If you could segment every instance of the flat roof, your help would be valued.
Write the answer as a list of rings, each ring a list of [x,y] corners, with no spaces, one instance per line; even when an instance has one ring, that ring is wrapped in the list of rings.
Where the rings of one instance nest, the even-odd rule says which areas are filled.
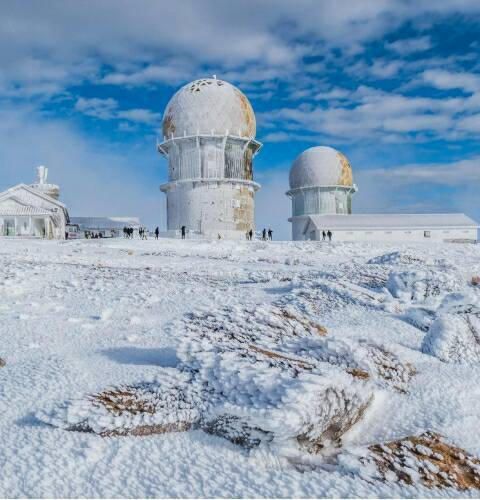
[[[396,228],[401,229],[447,227],[478,228],[479,224],[469,217],[462,213],[450,213],[448,214],[367,214],[323,215],[306,215],[301,217],[309,220],[319,229],[387,229]]]

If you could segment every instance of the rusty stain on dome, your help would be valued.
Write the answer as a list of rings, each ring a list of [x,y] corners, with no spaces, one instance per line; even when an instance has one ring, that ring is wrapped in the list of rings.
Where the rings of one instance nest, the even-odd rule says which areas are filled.
[[[340,152],[337,152],[337,156],[341,164],[341,172],[338,181],[338,185],[349,186],[353,186],[353,178],[352,169],[350,164],[348,160],[344,154]]]

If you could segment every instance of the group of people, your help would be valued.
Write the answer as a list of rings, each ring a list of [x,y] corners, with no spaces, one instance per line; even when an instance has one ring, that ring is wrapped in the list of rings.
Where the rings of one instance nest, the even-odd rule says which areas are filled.
[[[102,233],[100,231],[99,233],[91,231],[85,231],[85,239],[95,239],[102,238],[104,237]],[[68,233],[66,233],[67,237],[68,240]]]
[[[134,233],[134,229],[131,227],[124,227],[123,230],[124,237],[128,239],[133,239]]]
[[[325,241],[327,236],[328,236],[329,241],[333,240],[332,239],[333,234],[329,229],[326,233],[324,229],[322,232],[322,240]]]
[[[262,240],[266,241],[267,239],[271,241],[273,238],[273,232],[269,227],[268,232],[266,228],[265,227],[262,231]],[[246,239],[250,241],[253,239],[254,233],[253,229],[250,229],[246,234]]]

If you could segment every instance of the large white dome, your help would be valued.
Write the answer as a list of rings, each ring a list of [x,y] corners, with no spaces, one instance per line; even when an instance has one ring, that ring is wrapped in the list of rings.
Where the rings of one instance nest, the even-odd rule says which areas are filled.
[[[319,186],[344,186],[348,187],[353,186],[353,178],[351,166],[347,158],[340,152],[330,147],[319,146],[310,148],[300,154],[294,162],[290,172],[289,180],[291,189]]]
[[[163,134],[165,138],[180,137],[185,135],[208,134],[222,135],[227,134],[236,136],[254,138],[256,133],[256,121],[252,106],[246,96],[234,86],[224,81],[213,78],[193,81],[180,89],[172,98],[168,104],[163,117]]]

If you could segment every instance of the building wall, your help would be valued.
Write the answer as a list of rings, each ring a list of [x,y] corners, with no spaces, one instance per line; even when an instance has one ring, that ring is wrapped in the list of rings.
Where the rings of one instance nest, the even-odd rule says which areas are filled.
[[[162,188],[166,191],[167,201],[167,230],[173,232],[178,231],[182,226],[186,226],[187,230],[215,238],[220,234],[222,238],[235,238],[244,239],[247,231],[254,228],[254,195],[255,189],[253,183],[236,183],[232,181],[209,182],[205,181],[194,182],[184,181],[169,184]]]
[[[20,188],[13,191],[10,197],[3,199],[0,203],[0,235],[6,236],[11,235],[24,236],[45,237],[51,239],[65,239],[66,217],[64,211],[49,201],[39,197],[24,189]],[[36,214],[44,212],[41,216]]]
[[[336,188],[327,188],[315,187],[295,190],[290,192],[292,203],[292,215],[296,216],[316,214],[351,214],[351,203],[352,193],[350,189]]]
[[[188,231],[215,238],[219,235],[223,238],[244,238],[247,231],[254,228],[254,195],[259,185],[253,182],[253,158],[260,145],[251,139],[231,136],[212,136],[181,137],[169,140],[160,145],[159,150],[168,157],[169,182],[161,187],[167,197],[167,229],[172,236],[184,225]]]
[[[170,141],[163,146],[168,153],[169,169],[169,181],[200,179],[231,179],[252,180],[253,176],[252,167],[253,150],[251,142],[247,139],[243,139],[226,136],[214,136],[210,137],[194,137],[180,138]]]
[[[416,242],[435,243],[440,241],[457,240],[477,240],[477,229],[453,228],[430,228],[426,227],[421,229],[377,229],[336,230],[335,228],[325,228],[326,232],[329,229],[333,232],[333,241],[381,241]],[[309,239],[322,240],[322,230],[314,230],[311,225],[306,235],[302,235],[296,234],[298,239]],[[427,238],[425,233],[430,234]]]

